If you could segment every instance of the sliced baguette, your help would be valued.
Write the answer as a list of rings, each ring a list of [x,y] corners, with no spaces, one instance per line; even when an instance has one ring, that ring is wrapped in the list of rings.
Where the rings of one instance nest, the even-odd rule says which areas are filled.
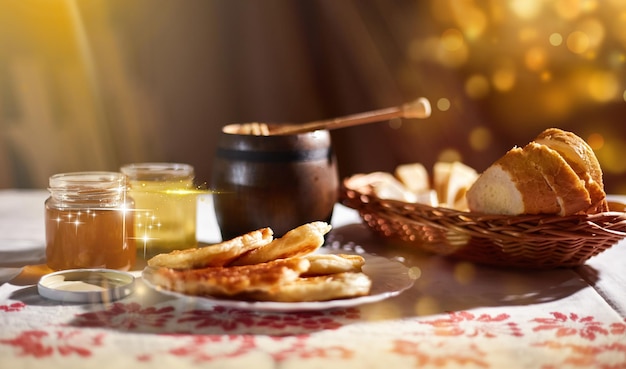
[[[554,128],[543,131],[534,141],[522,148],[516,148],[510,150],[482,173],[467,193],[468,206],[471,211],[495,214],[515,215],[524,214],[553,214],[557,215],[590,214],[608,210],[602,179],[602,171],[595,155],[587,143],[575,134]]]
[[[603,212],[608,210],[608,206],[604,189],[602,170],[596,156],[590,146],[581,138],[573,133],[554,128],[549,128],[542,132],[535,140],[538,143],[543,144],[558,152],[571,167],[583,182],[589,194],[591,204],[588,209],[587,213]]]
[[[524,155],[530,164],[535,166],[536,170],[542,174],[545,181],[554,193],[560,209],[557,215],[569,215],[587,211],[591,203],[589,195],[584,183],[578,176],[567,162],[563,159],[559,153],[545,145],[539,144],[535,142],[530,142],[523,150]]]
[[[560,210],[556,196],[545,180],[543,174],[534,166],[529,166],[522,148],[514,147],[484,171],[468,191],[466,195],[470,211],[491,214],[513,215],[528,214],[557,214]]]

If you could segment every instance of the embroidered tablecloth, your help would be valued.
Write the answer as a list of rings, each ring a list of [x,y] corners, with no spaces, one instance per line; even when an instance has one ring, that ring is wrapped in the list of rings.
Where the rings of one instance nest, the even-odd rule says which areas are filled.
[[[151,290],[138,278],[136,292],[122,300],[96,304],[67,304],[39,297],[35,284],[44,267],[32,266],[24,268],[19,276],[0,285],[0,368],[187,368],[382,368],[626,368],[626,244],[622,242],[578,268],[538,271],[497,269],[391,247],[371,235],[352,210],[338,205],[327,242],[329,247],[361,247],[368,252],[403,262],[415,277],[415,285],[400,295],[380,302],[354,307],[320,311],[290,313],[245,311],[197,304],[193,299],[177,299]],[[43,221],[43,213],[39,207],[42,191],[0,191],[0,220],[3,230],[19,228],[28,232],[12,232],[11,240],[22,234],[29,239],[41,237],[30,232],[40,226],[30,222]],[[199,237],[208,243],[219,238],[208,197],[199,201]],[[28,206],[31,211],[17,216],[6,207]]]

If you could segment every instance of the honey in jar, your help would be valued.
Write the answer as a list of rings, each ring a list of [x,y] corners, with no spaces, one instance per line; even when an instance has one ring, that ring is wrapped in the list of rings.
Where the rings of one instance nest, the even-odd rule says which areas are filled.
[[[47,264],[51,269],[58,270],[81,268],[104,268],[122,270],[129,270],[134,267],[136,259],[136,242],[134,236],[133,201],[127,196],[125,176],[121,173],[109,172],[76,172],[52,175],[49,180],[50,196],[45,203],[46,254]]]
[[[176,250],[191,248],[197,246],[196,231],[196,211],[197,192],[194,187],[194,169],[191,165],[180,163],[135,163],[122,166],[121,172],[127,176],[129,187],[129,193],[135,204],[135,234],[137,238],[137,251],[139,257],[146,260],[160,253],[166,253]]]

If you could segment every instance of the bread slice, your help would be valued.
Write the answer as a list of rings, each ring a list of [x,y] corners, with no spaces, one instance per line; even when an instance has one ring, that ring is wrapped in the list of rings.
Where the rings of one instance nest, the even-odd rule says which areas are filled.
[[[448,179],[445,185],[445,201],[444,206],[458,210],[466,211],[468,208],[466,197],[466,192],[476,180],[478,178],[478,174],[475,169],[466,165],[459,161],[451,162]]]
[[[608,208],[602,182],[602,171],[595,155],[586,142],[574,134],[554,128],[543,131],[537,138],[522,149],[516,147],[512,149],[483,172],[468,191],[467,196],[468,206],[471,211],[495,214],[513,215],[526,214],[553,214],[557,215],[588,214],[604,211]]]
[[[583,182],[589,194],[591,203],[587,213],[595,213],[609,210],[604,189],[602,171],[596,156],[590,146],[581,138],[573,133],[554,128],[549,128],[539,134],[535,140],[538,143],[543,144],[558,152],[570,166]]]
[[[436,162],[433,166],[433,180],[432,187],[437,195],[437,199],[439,204],[445,204],[447,195],[447,186],[450,179],[452,168],[452,162]]]
[[[587,211],[591,203],[589,195],[584,183],[559,153],[545,145],[539,144],[535,142],[530,142],[523,150],[524,155],[531,164],[542,174],[544,179],[555,195],[560,209],[557,215],[569,215]]]
[[[430,181],[428,172],[423,164],[419,163],[409,163],[407,164],[402,164],[397,166],[394,173],[395,177],[399,179],[406,188],[412,192],[417,194],[427,192],[430,190]]]
[[[382,199],[390,199],[408,202],[417,202],[417,195],[411,191],[398,179],[390,173],[384,172],[374,172],[363,176],[369,180],[373,188],[373,190],[376,196]]]
[[[514,147],[489,167],[479,176],[467,193],[468,206],[471,211],[492,214],[514,215],[527,214],[557,214],[560,210],[557,198],[553,191],[545,180],[541,171],[534,165],[530,165],[522,148]]]

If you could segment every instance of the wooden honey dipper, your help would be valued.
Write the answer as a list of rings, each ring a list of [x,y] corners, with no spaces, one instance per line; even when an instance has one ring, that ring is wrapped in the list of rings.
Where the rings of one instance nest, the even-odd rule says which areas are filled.
[[[267,136],[272,135],[284,135],[302,133],[318,130],[330,130],[371,123],[398,118],[417,118],[424,119],[429,117],[431,113],[431,107],[429,101],[425,98],[421,97],[412,102],[398,106],[345,116],[328,120],[323,120],[300,124],[292,124],[270,125],[263,123],[254,122],[240,125],[236,133]]]

